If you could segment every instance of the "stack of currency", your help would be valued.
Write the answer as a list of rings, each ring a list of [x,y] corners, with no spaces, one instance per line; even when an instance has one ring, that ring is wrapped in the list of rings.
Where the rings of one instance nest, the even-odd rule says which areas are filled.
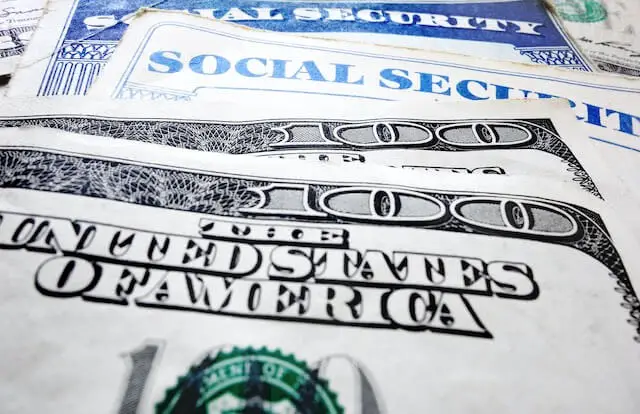
[[[378,1],[83,0],[0,1],[0,31],[7,39],[0,55],[0,75],[5,75],[0,102],[0,267],[4,283],[0,293],[0,413],[276,413],[280,414],[511,413],[640,413],[640,287],[638,160],[640,129],[640,44],[635,31],[640,8],[629,0],[397,0]]]

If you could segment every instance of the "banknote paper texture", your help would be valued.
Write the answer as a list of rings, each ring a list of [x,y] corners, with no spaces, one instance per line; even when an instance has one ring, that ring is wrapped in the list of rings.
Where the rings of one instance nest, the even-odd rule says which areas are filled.
[[[46,0],[0,0],[0,76],[12,73],[17,63],[19,58],[23,53],[43,11]]]
[[[149,413],[247,411],[346,413],[449,412],[541,412],[630,413],[639,410],[638,301],[629,277],[637,271],[636,249],[596,198],[540,180],[448,175],[446,180],[403,170],[356,168],[206,153],[120,140],[96,139],[34,128],[0,131],[0,240],[6,285],[0,291],[3,334],[13,340],[0,342],[0,393],[4,414],[28,411],[79,413],[112,411]]]
[[[487,174],[545,177],[559,181],[600,198],[607,195],[607,185],[617,184],[597,155],[592,143],[588,141],[565,101],[549,100],[489,103],[455,103],[420,105],[374,102],[365,108],[352,106],[351,102],[328,105],[307,102],[303,105],[275,106],[227,102],[197,106],[160,102],[150,106],[110,100],[71,98],[42,98],[12,99],[11,104],[0,108],[0,127],[41,127],[61,129],[65,131],[167,145],[196,150],[353,165],[380,164],[430,173]]]
[[[454,1],[361,1],[314,2],[294,1],[171,0],[132,0],[110,1],[50,0],[47,15],[41,23],[34,44],[21,64],[21,75],[16,79],[15,92],[26,96],[83,95],[102,70],[126,29],[131,18],[141,6],[189,12],[195,15],[242,24],[261,29],[397,46],[436,49],[454,53],[475,54],[480,58],[542,64],[570,69],[591,71],[591,65],[563,28],[554,14],[540,0]]]
[[[589,56],[599,70],[637,77],[640,76],[640,42],[637,37],[640,33],[638,22],[638,16],[640,16],[640,5],[637,1],[619,0],[554,0],[555,9],[562,19],[570,34],[575,38],[579,45]]]

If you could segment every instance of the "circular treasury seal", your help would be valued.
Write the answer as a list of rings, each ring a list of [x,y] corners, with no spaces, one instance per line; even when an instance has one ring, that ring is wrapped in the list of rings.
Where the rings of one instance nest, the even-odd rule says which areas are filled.
[[[607,19],[607,11],[603,5],[597,0],[555,0],[555,5],[559,15],[565,20],[573,22],[588,23],[594,23]]]
[[[330,390],[326,381],[317,377],[317,371],[310,369],[305,363],[298,361],[292,356],[284,355],[277,351],[270,351],[265,348],[257,349],[245,349],[235,348],[230,352],[219,352],[207,356],[198,364],[192,367],[187,374],[179,379],[177,385],[166,392],[164,400],[156,405],[156,414],[327,414],[343,414],[344,410],[338,403],[336,394]]]

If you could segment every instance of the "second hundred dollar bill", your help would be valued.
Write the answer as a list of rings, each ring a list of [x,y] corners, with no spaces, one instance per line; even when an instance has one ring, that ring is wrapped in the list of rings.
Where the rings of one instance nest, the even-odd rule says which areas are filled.
[[[349,103],[293,102],[287,106],[228,102],[197,105],[162,103],[142,106],[138,103],[78,98],[54,99],[14,99],[0,109],[0,127],[46,127],[72,132],[166,145],[195,150],[315,161],[319,162],[363,165],[371,163],[427,172],[448,172],[460,174],[491,174],[542,177],[554,179],[600,198],[610,196],[617,179],[615,173],[606,169],[581,125],[576,121],[566,101],[554,100],[471,103],[422,104],[373,102],[364,108]]]
[[[0,393],[4,413],[40,412],[93,413],[275,412],[356,414],[411,413],[427,408],[436,412],[522,413],[567,412],[627,414],[640,409],[639,302],[634,287],[639,267],[637,247],[600,200],[543,179],[450,175],[430,176],[409,171],[347,167],[214,154],[121,140],[97,139],[34,128],[0,130],[0,259],[4,273],[0,299],[0,328],[7,340],[0,341]]]

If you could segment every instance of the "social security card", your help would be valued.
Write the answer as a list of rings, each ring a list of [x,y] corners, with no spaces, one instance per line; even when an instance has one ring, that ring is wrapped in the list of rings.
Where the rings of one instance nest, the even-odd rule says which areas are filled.
[[[27,82],[15,85],[12,95],[83,95],[102,69],[126,30],[131,17],[139,8],[148,7],[182,11],[263,30],[295,33],[346,40],[474,55],[483,58],[525,63],[535,63],[591,72],[590,63],[573,43],[551,11],[539,0],[487,0],[393,1],[359,1],[309,2],[292,0],[276,1],[186,0],[51,0],[48,13],[34,41],[36,45],[28,51],[22,65]]]

